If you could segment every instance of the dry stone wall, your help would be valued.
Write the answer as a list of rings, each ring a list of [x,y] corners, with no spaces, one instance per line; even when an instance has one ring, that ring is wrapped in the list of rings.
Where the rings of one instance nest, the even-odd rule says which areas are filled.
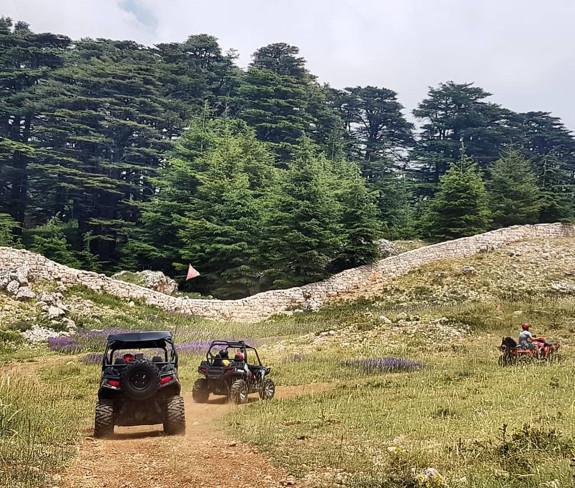
[[[344,271],[320,282],[290,289],[269,291],[239,300],[203,300],[169,296],[162,293],[110,278],[104,275],[70,268],[28,251],[0,247],[0,275],[17,272],[26,273],[30,281],[53,281],[63,286],[83,285],[92,290],[104,292],[127,299],[137,299],[165,310],[219,320],[254,321],[264,320],[272,315],[293,310],[315,310],[330,302],[358,297],[384,281],[404,274],[423,265],[451,258],[467,257],[477,253],[496,249],[509,243],[529,239],[547,239],[575,237],[575,224],[541,224],[509,227],[470,237],[445,242],[417,249],[380,260],[372,264]]]

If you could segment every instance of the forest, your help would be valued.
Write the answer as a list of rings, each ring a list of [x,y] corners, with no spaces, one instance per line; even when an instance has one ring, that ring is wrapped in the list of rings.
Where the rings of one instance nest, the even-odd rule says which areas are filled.
[[[378,258],[377,239],[452,239],[510,225],[571,220],[575,214],[575,137],[560,119],[545,111],[518,113],[490,101],[491,94],[473,83],[446,81],[432,88],[409,116],[392,88],[360,85],[339,90],[317,81],[296,46],[278,43],[258,48],[246,70],[237,65],[237,52],[223,52],[216,38],[207,34],[191,35],[186,41],[144,46],[134,42],[103,39],[74,40],[59,34],[34,32],[26,23],[0,18],[0,246],[22,246],[66,265],[107,273],[120,270],[159,269],[181,281],[184,290],[222,298],[238,298],[269,289],[301,285]],[[201,272],[200,278],[183,283],[188,262]]]

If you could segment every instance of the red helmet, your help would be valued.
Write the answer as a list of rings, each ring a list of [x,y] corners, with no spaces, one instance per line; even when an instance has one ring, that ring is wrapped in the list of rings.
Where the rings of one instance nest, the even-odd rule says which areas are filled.
[[[529,330],[530,325],[528,324],[530,323],[524,323],[520,325],[523,330]]]
[[[243,353],[241,352],[237,352],[235,355],[234,359],[237,361],[244,361],[245,359],[245,357]]]
[[[135,356],[131,353],[127,353],[123,355],[123,360],[124,358],[125,363],[129,363],[133,361],[135,358]]]

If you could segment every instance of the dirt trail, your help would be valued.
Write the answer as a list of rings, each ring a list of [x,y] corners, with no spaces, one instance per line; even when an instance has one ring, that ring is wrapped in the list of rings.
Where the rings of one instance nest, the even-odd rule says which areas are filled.
[[[141,488],[212,487],[235,486],[264,488],[293,485],[288,473],[282,469],[274,466],[256,449],[231,439],[221,430],[218,421],[233,408],[250,408],[246,406],[238,407],[224,402],[217,396],[207,404],[194,403],[189,393],[185,395],[187,429],[184,437],[162,435],[161,426],[116,427],[116,435],[110,440],[97,440],[92,437],[91,429],[86,431],[78,456],[63,476],[61,486],[65,488]],[[286,397],[315,392],[326,388],[326,384],[278,388],[278,397]]]

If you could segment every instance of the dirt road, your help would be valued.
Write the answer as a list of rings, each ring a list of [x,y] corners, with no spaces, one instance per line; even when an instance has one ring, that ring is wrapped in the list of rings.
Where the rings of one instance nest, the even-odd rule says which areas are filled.
[[[187,430],[185,436],[164,437],[160,426],[117,427],[114,438],[106,440],[97,440],[92,437],[91,429],[85,432],[79,455],[63,476],[61,486],[65,488],[143,488],[210,487],[239,486],[243,488],[258,487],[294,486],[293,481],[285,470],[272,465],[266,457],[255,449],[226,437],[218,421],[233,408],[250,408],[249,405],[239,407],[223,402],[221,398],[216,397],[207,404],[198,404],[193,402],[190,394],[185,394]],[[278,388],[278,397],[285,397],[317,391],[318,385]],[[256,401],[257,395],[252,398]]]

